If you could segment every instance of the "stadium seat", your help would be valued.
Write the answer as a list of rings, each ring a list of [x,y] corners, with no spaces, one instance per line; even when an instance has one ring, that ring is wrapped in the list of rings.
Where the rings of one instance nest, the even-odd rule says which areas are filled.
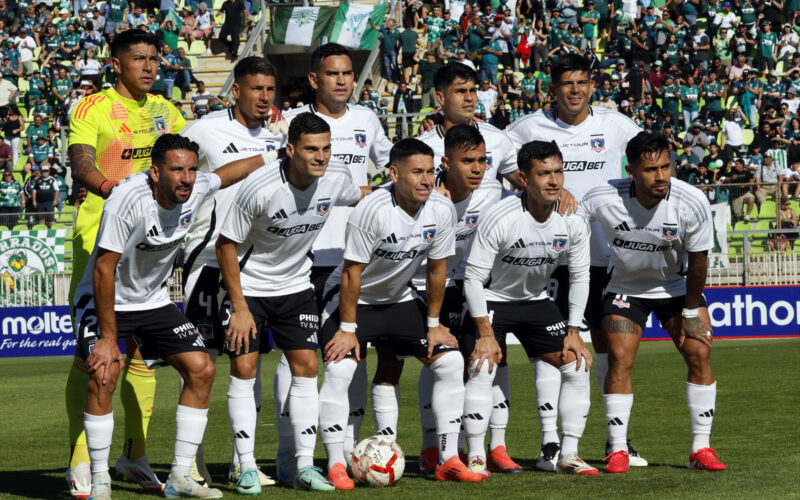
[[[758,205],[754,204],[752,209],[748,215],[749,215],[750,219],[754,219],[758,218]],[[746,208],[746,204],[744,207],[743,205],[743,210],[747,209]]]
[[[72,212],[67,213],[62,210],[62,212],[56,216],[57,225],[69,225],[74,223],[74,218]]]
[[[20,154],[15,169],[16,172],[22,172],[24,167],[26,164],[28,160],[28,156],[24,154]]]
[[[772,228],[771,221],[767,220],[761,220],[756,223],[755,229],[763,232],[758,232],[753,234],[753,240],[763,240],[768,239],[770,235],[769,232]]]
[[[790,200],[789,203],[790,208],[796,212],[794,213],[796,213],[800,214],[800,203],[796,200]]]
[[[738,221],[735,225],[733,229],[735,231],[748,231],[752,230],[752,225],[750,222],[742,221]],[[738,234],[731,234],[730,237],[731,240],[738,240],[740,241],[744,239],[744,235]]]
[[[20,186],[24,186],[24,182],[22,173],[20,172],[15,171],[12,175],[15,181],[16,180],[20,185]]]
[[[773,201],[766,201],[761,204],[759,211],[758,218],[763,219],[774,220],[776,217],[776,203]]]
[[[8,231],[9,229],[8,227],[1,225],[0,226],[0,232],[4,231]]]
[[[200,40],[195,40],[187,52],[187,54],[192,55],[204,55],[206,52],[206,46],[204,41]]]
[[[766,241],[755,241],[751,243],[750,248],[750,254],[753,255],[763,254],[768,249]]]
[[[36,224],[30,229],[35,230],[45,230],[50,229],[44,224]]]
[[[742,130],[743,134],[743,144],[749,146],[753,141],[754,137],[754,133],[752,129],[746,128]]]
[[[14,226],[13,226],[12,230],[15,231],[23,231],[28,230],[28,226],[25,224],[18,224]]]
[[[735,258],[741,256],[743,253],[743,241],[730,241],[728,245],[729,249],[729,258]]]

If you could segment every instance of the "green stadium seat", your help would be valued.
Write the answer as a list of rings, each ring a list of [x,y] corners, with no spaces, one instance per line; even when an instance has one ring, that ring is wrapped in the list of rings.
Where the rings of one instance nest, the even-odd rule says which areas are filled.
[[[24,186],[24,182],[22,173],[20,172],[15,171],[12,175],[14,179],[15,180],[22,186]]]
[[[3,225],[0,225],[0,232],[4,231],[8,231],[9,229],[9,228]]]
[[[735,231],[748,231],[753,230],[751,222],[742,221],[738,221],[735,225],[733,229]],[[731,240],[737,240],[741,241],[744,239],[744,235],[738,234],[733,234],[729,236]]]
[[[62,211],[62,212],[55,217],[57,225],[70,225],[74,223],[73,213],[66,213]]]
[[[776,217],[776,203],[773,201],[766,201],[761,204],[759,209],[758,218],[763,219],[774,220]]]
[[[62,208],[61,212],[62,214],[67,213],[75,213],[77,212],[77,208],[72,205],[63,205]]]
[[[12,230],[15,231],[17,231],[28,230],[28,226],[25,224],[18,224],[14,226],[13,226]]]
[[[728,243],[729,251],[729,258],[735,258],[743,255],[743,241],[732,241]]]
[[[30,229],[35,230],[46,230],[48,229],[47,225],[43,224],[36,224]]]
[[[752,129],[746,128],[744,129],[743,130],[743,144],[749,146],[753,141],[754,137],[754,133]]]
[[[187,52],[187,54],[192,55],[204,55],[206,52],[206,46],[204,41],[200,40],[195,40]]]
[[[791,207],[796,213],[800,214],[800,203],[796,200],[790,200],[789,203],[790,209]]]
[[[768,231],[772,230],[771,221],[767,220],[761,220],[756,223],[755,229],[763,232],[753,233],[753,240],[763,240],[768,239],[770,235]]]
[[[750,255],[756,255],[763,254],[768,248],[765,241],[757,241],[750,244]]]
[[[15,169],[16,172],[22,172],[24,167],[27,163],[28,160],[28,156],[24,154],[20,154]]]

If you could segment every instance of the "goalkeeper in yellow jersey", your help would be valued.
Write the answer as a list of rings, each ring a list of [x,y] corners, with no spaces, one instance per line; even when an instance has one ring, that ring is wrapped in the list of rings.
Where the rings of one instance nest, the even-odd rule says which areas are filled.
[[[120,33],[111,44],[111,60],[117,79],[115,86],[84,98],[75,105],[70,114],[68,152],[73,180],[87,189],[87,198],[80,208],[75,228],[73,269],[69,298],[71,304],[93,248],[104,202],[117,185],[129,175],[148,170],[151,164],[151,147],[161,134],[180,132],[187,123],[179,111],[163,97],[148,94],[156,79],[159,61],[158,38],[153,34],[135,28]],[[117,473],[152,491],[163,491],[163,485],[151,470],[145,452],[145,439],[155,393],[155,374],[144,363],[135,344],[128,339],[126,346],[127,358],[123,373],[121,395],[125,413],[125,443],[123,452],[115,466]],[[82,359],[76,355],[67,383],[66,402],[69,424],[71,455],[66,477],[73,497],[88,498],[91,492],[91,477],[86,440],[83,428],[83,415],[88,376]]]

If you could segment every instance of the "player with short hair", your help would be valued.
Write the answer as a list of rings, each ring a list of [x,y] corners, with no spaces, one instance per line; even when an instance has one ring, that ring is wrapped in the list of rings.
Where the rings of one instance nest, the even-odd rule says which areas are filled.
[[[386,136],[375,112],[368,108],[349,103],[355,84],[352,58],[347,48],[335,43],[327,43],[315,49],[311,57],[311,70],[308,75],[309,84],[316,92],[314,102],[288,111],[283,115],[290,124],[295,116],[305,112],[315,113],[331,126],[332,159],[346,164],[350,170],[353,183],[362,189],[365,194],[371,192],[367,175],[369,160],[379,169],[387,165],[392,144]],[[346,207],[333,207],[332,212],[313,246],[314,262],[311,271],[311,279],[320,300],[323,287],[331,272],[343,262],[344,240],[348,217],[353,209]],[[274,383],[274,392],[279,434],[278,456],[275,462],[279,480],[290,481],[294,475],[293,433],[285,408],[291,377],[285,358],[281,358]],[[345,446],[349,457],[357,441],[366,406],[367,390],[366,361],[359,363],[349,395],[351,414],[348,419]]]
[[[288,127],[274,104],[277,70],[263,57],[251,56],[239,60],[234,67],[234,81],[231,91],[237,102],[233,107],[208,114],[201,120],[195,120],[180,133],[200,144],[198,165],[201,172],[211,172],[226,164],[261,153],[274,152],[276,157]],[[223,349],[225,333],[219,314],[220,308],[218,297],[221,279],[215,251],[215,244],[226,215],[242,184],[238,184],[227,189],[218,191],[213,198],[202,205],[187,238],[185,247],[184,278],[185,315],[196,325],[213,361]],[[212,481],[205,463],[202,444],[198,451],[193,472],[195,480]],[[234,444],[228,475],[228,483],[237,484],[240,475],[239,455]],[[261,409],[262,390],[259,361],[253,390],[257,412]],[[274,484],[273,480],[258,470],[261,487]],[[247,439],[255,440],[252,432]],[[234,435],[234,442],[241,438]]]
[[[595,475],[599,472],[578,457],[578,441],[583,432],[590,407],[590,367],[593,359],[580,336],[580,327],[588,294],[589,268],[589,226],[576,215],[562,217],[557,210],[564,173],[560,150],[554,142],[533,141],[521,147],[518,158],[521,179],[528,186],[520,195],[508,197],[487,210],[479,224],[466,258],[464,290],[472,322],[465,322],[465,333],[477,336],[469,367],[469,396],[465,401],[463,425],[467,434],[470,465],[485,464],[484,436],[489,423],[486,417],[491,411],[491,389],[495,366],[506,354],[506,332],[514,333],[522,344],[529,358],[543,360],[558,368],[561,378],[558,411],[564,435],[557,465],[559,471],[583,475]],[[563,258],[567,261],[570,282],[569,313],[567,323],[547,291],[550,276]]]
[[[115,86],[82,99],[71,111],[68,153],[74,182],[87,190],[86,200],[82,203],[75,226],[73,268],[69,297],[71,305],[93,248],[104,201],[121,181],[130,175],[147,170],[151,165],[150,154],[154,141],[163,134],[179,132],[187,123],[179,111],[163,97],[149,94],[158,72],[158,39],[151,33],[139,30],[128,30],[115,37],[110,49],[112,65],[117,76]],[[125,410],[125,449],[114,467],[118,473],[151,491],[163,491],[163,485],[151,470],[146,457],[145,440],[155,392],[155,372],[145,365],[135,344],[129,340],[126,344],[127,357],[123,377],[121,396]],[[66,473],[72,496],[84,498],[89,495],[90,485],[89,461],[82,422],[88,377],[82,358],[76,353],[66,386],[66,402],[71,450],[70,466]]]
[[[560,58],[552,65],[549,92],[555,97],[556,106],[549,110],[542,110],[516,121],[506,129],[506,133],[518,148],[532,140],[555,141],[564,157],[564,187],[580,199],[590,189],[609,180],[620,178],[620,167],[626,143],[640,131],[633,121],[619,112],[596,107],[590,105],[593,87],[589,60],[578,54],[569,54]],[[608,366],[605,342],[600,332],[602,293],[608,279],[609,252],[599,227],[595,226],[591,232],[591,260],[589,297],[584,318],[589,327],[593,346],[597,355],[596,374],[598,385],[602,389]],[[547,471],[555,471],[559,454],[559,442],[557,430],[557,408],[561,375],[553,366],[539,359],[534,365],[538,407],[542,431],[542,448],[536,468]],[[564,316],[568,315],[569,280],[567,266],[560,266],[553,275],[554,298]],[[646,466],[647,462],[630,446],[631,465]]]
[[[419,140],[410,138],[399,141],[391,150],[389,171],[392,183],[368,196],[355,208],[348,221],[344,262],[331,276],[326,285],[320,344],[324,346],[325,374],[320,394],[320,429],[327,454],[329,470],[345,468],[344,446],[346,421],[349,411],[347,393],[358,362],[366,353],[366,343],[370,342],[399,356],[415,356],[430,368],[434,374],[433,409],[441,449],[436,474],[436,480],[481,481],[484,477],[470,472],[457,456],[457,440],[463,403],[463,359],[457,351],[457,341],[439,321],[447,275],[447,258],[454,254],[456,214],[454,205],[441,194],[433,191],[434,179],[433,150]],[[423,259],[427,259],[426,306],[418,297],[410,283]]]
[[[444,323],[459,340],[459,346],[465,360],[469,359],[474,347],[474,337],[461,335],[462,311],[464,307],[463,292],[464,254],[483,212],[502,197],[503,189],[488,163],[490,156],[507,171],[509,163],[514,165],[514,179],[518,179],[517,167],[513,159],[513,146],[500,131],[489,125],[471,121],[470,114],[474,108],[476,75],[474,71],[455,67],[453,73],[440,70],[436,78],[440,86],[437,95],[444,109],[444,122],[419,138],[434,149],[442,152],[438,184],[448,191],[457,211],[456,254],[448,260],[448,282],[441,317]],[[491,415],[492,441],[488,460],[492,469],[505,472],[518,472],[523,469],[509,457],[505,445],[505,430],[508,420],[510,385],[507,366],[503,364],[499,369],[492,388],[493,408]],[[429,369],[423,365],[418,382],[420,412],[423,440],[419,463],[421,473],[433,474],[438,463],[438,446],[435,422],[431,408],[433,376]],[[426,271],[422,267],[414,280],[415,287],[424,291]],[[486,467],[485,462],[470,468],[482,473]],[[385,358],[380,358],[378,374],[385,363]],[[463,439],[459,437],[459,447],[463,446]],[[481,164],[485,165],[483,172],[479,172]],[[381,430],[386,426],[378,425]]]
[[[716,383],[710,360],[712,328],[703,293],[707,272],[707,254],[714,244],[713,221],[708,200],[699,189],[672,177],[673,167],[669,155],[669,141],[662,133],[642,132],[629,141],[627,148],[629,179],[610,181],[589,191],[584,198],[579,212],[589,221],[600,223],[611,250],[612,273],[603,302],[602,333],[607,339],[609,350],[609,371],[605,381],[604,404],[611,450],[605,470],[612,473],[627,472],[629,464],[626,435],[633,401],[631,374],[644,325],[652,312],[672,338],[688,367],[686,390],[693,440],[689,468],[715,471],[726,470],[709,443],[715,409]]]
[[[108,462],[114,423],[111,401],[123,359],[117,344],[119,338],[128,336],[135,340],[149,368],[161,363],[170,364],[178,370],[185,381],[176,412],[176,439],[174,461],[164,491],[166,497],[193,496],[203,498],[222,498],[221,491],[200,486],[191,478],[190,469],[197,446],[201,442],[207,421],[208,403],[215,370],[195,327],[172,302],[164,284],[171,274],[175,257],[201,203],[219,189],[235,183],[253,169],[247,166],[235,165],[220,169],[214,175],[197,173],[197,144],[179,135],[165,133],[153,145],[150,172],[137,174],[117,190],[104,206],[95,244],[84,276],[77,289],[74,304],[79,355],[84,359],[90,376],[84,416],[84,422],[92,475],[91,496],[97,500],[111,499],[111,492]]]
[[[317,360],[318,309],[310,276],[312,260],[311,247],[334,206],[351,205],[361,198],[361,190],[351,181],[349,169],[341,163],[329,164],[331,153],[330,128],[326,121],[310,112],[294,116],[288,131],[287,157],[264,167],[242,185],[231,206],[216,244],[219,264],[229,299],[223,302],[224,311],[231,305],[225,347],[231,358],[231,375],[228,393],[228,409],[234,436],[240,458],[242,473],[238,488],[240,493],[253,494],[260,492],[253,453],[257,412],[253,392],[259,351],[269,351],[268,328],[272,333],[277,347],[281,348],[293,374],[286,405],[294,432],[294,447],[297,459],[295,489],[327,491],[335,489],[312,463],[318,423]]]

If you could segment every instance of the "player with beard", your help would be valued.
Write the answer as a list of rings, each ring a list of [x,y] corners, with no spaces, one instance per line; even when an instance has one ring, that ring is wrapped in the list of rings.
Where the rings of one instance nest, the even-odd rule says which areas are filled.
[[[369,160],[379,169],[387,165],[392,144],[386,136],[376,114],[369,108],[348,104],[355,86],[353,65],[349,51],[339,44],[329,43],[316,48],[311,57],[311,70],[308,75],[309,83],[316,93],[314,102],[287,112],[283,116],[290,124],[294,117],[304,112],[314,113],[326,121],[331,127],[332,158],[347,165],[350,170],[353,183],[367,193],[372,190],[368,185],[367,171]],[[348,217],[352,210],[348,207],[334,207],[325,225],[314,244],[314,262],[311,272],[311,278],[319,299],[324,284],[333,269],[343,262],[344,236]],[[278,456],[276,460],[279,480],[290,481],[295,474],[292,430],[285,408],[291,377],[287,361],[282,357],[276,372],[274,388],[279,437]],[[349,396],[351,412],[347,425],[345,448],[349,458],[357,440],[366,405],[367,385],[366,362],[361,361],[356,371]]]
[[[686,392],[693,440],[688,463],[690,469],[721,471],[726,468],[710,445],[710,434],[715,413],[716,383],[710,359],[713,336],[709,313],[703,294],[707,273],[707,253],[714,245],[714,225],[708,200],[699,189],[672,177],[673,167],[669,154],[669,141],[662,133],[642,132],[628,142],[626,153],[630,162],[627,168],[630,179],[614,180],[590,190],[584,198],[579,212],[589,221],[600,223],[611,250],[611,276],[603,301],[602,332],[608,342],[609,364],[603,399],[611,451],[605,471],[611,473],[628,473],[629,460],[627,432],[633,400],[631,373],[643,330],[648,317],[653,313],[670,336],[684,359],[688,369]]]
[[[233,107],[209,114],[189,125],[181,134],[200,144],[199,166],[200,172],[212,172],[226,164],[262,153],[271,153],[275,158],[288,128],[274,104],[276,84],[276,72],[274,67],[262,57],[251,56],[241,59],[234,68],[234,83],[231,90],[237,102]],[[202,205],[186,241],[184,271],[185,315],[196,325],[214,362],[221,351],[225,333],[219,317],[220,306],[218,298],[221,279],[215,251],[215,245],[222,223],[239,189],[239,184],[217,192],[213,198]],[[197,454],[192,476],[199,482],[211,483],[211,477],[205,464],[202,445]],[[240,477],[239,457],[234,448],[228,479],[229,483],[236,484]],[[262,390],[259,368],[253,386],[256,408],[260,411]],[[259,470],[260,486],[272,485],[274,481]]]
[[[589,105],[593,89],[589,60],[577,54],[570,54],[558,59],[551,67],[552,81],[549,85],[549,92],[555,97],[556,105],[553,109],[540,111],[516,121],[506,129],[507,136],[519,147],[533,140],[556,141],[564,159],[564,187],[580,199],[591,188],[620,177],[620,168],[627,142],[640,131],[633,121],[618,112]],[[596,376],[599,387],[603,388],[608,366],[607,346],[600,330],[601,308],[603,290],[608,280],[609,250],[598,224],[591,230],[591,260],[589,297],[584,318],[589,327],[593,346],[597,355]],[[542,430],[542,448],[536,468],[547,471],[555,471],[560,448],[557,430],[557,406],[561,376],[553,366],[540,360],[535,363],[537,399]],[[554,297],[564,317],[568,314],[569,283],[567,266],[560,266],[553,275]],[[646,466],[647,462],[630,446],[629,453],[631,465]],[[606,445],[606,455],[610,454],[610,446]]]

